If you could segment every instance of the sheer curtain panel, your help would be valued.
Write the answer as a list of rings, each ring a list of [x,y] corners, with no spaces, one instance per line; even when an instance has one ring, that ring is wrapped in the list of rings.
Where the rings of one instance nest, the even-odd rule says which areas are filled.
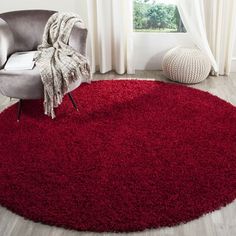
[[[236,1],[234,0],[178,0],[178,8],[182,19],[187,31],[191,37],[193,41],[199,49],[206,53],[211,61],[213,69],[213,73],[217,75],[227,75],[230,73],[232,57],[233,45],[235,37],[235,33],[236,29],[235,25],[236,19]]]
[[[88,18],[89,40],[90,47],[89,50],[89,55],[91,62],[93,72],[98,71],[105,73],[109,71],[114,70],[119,74],[127,73],[132,74],[134,73],[133,58],[133,0],[88,0]]]
[[[213,69],[217,74],[218,72],[218,66],[216,62],[215,58],[213,55],[208,41],[206,29],[205,18],[204,4],[203,0],[179,0],[178,3],[178,9],[182,20],[188,33],[193,41],[199,49],[200,49],[208,56],[211,61]]]

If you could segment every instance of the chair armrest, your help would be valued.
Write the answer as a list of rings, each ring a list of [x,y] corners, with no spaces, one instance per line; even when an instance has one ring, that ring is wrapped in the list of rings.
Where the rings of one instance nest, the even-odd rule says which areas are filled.
[[[71,35],[69,41],[69,45],[71,46],[77,51],[81,54],[85,56],[86,54],[86,46],[87,36],[88,32],[86,28],[81,27],[81,25],[77,23],[78,24],[75,24],[72,30]]]
[[[3,67],[6,62],[8,57],[14,50],[14,37],[12,32],[8,25],[4,20],[0,18],[0,69]]]

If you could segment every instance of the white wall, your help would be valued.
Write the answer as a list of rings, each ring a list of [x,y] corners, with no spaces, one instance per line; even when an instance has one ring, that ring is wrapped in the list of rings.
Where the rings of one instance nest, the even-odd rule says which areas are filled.
[[[161,65],[162,59],[166,52],[170,49],[176,46],[192,47],[194,46],[187,33],[134,33],[134,41],[135,65],[137,70],[161,70]]]
[[[161,70],[161,65],[162,59],[166,52],[171,48],[177,46],[192,47],[194,46],[191,40],[187,34],[181,33],[168,33],[170,34],[162,33],[134,33],[135,45],[134,43],[135,59],[135,65],[137,70]],[[233,52],[232,65],[231,72],[236,72],[236,38],[235,40],[235,44]]]
[[[80,14],[83,19],[87,22],[86,5],[86,0],[2,0],[3,3],[0,4],[0,12],[4,12],[17,10],[34,9],[43,9],[61,11],[72,11]]]
[[[231,72],[236,72],[236,38],[235,40],[235,44],[233,52],[232,65]]]
[[[235,39],[235,44],[233,52],[233,57],[236,58],[236,41]]]

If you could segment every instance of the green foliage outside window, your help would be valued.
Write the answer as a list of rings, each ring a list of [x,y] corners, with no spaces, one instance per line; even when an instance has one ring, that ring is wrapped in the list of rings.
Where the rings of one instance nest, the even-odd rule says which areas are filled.
[[[186,32],[182,22],[177,8],[176,5],[172,4],[158,3],[154,0],[134,0],[134,27],[135,31],[148,32],[152,31],[157,32]]]

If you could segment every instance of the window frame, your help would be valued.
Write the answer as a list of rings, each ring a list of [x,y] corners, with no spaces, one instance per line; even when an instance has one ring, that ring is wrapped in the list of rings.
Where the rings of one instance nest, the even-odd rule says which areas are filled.
[[[173,34],[180,33],[186,33],[186,30],[183,23],[181,18],[179,14],[179,12],[177,13],[179,16],[179,24],[181,24],[181,26],[179,26],[183,29],[179,31],[172,31],[171,28],[164,28],[168,30],[167,31],[161,30],[158,31],[157,28],[153,28],[153,29],[150,27],[145,29],[145,28],[140,29],[136,28],[135,27],[135,5],[137,0],[132,0],[133,2],[133,32],[136,33],[144,33],[153,34],[151,33],[158,34],[170,34],[175,33]],[[171,4],[159,3],[162,5],[175,5],[176,7],[175,12],[177,9],[178,12],[177,6],[176,4]],[[158,5],[158,3],[156,4],[154,4],[154,6]],[[147,22],[146,23],[147,25]],[[177,27],[177,24],[176,25]],[[168,31],[169,30],[171,31]]]

